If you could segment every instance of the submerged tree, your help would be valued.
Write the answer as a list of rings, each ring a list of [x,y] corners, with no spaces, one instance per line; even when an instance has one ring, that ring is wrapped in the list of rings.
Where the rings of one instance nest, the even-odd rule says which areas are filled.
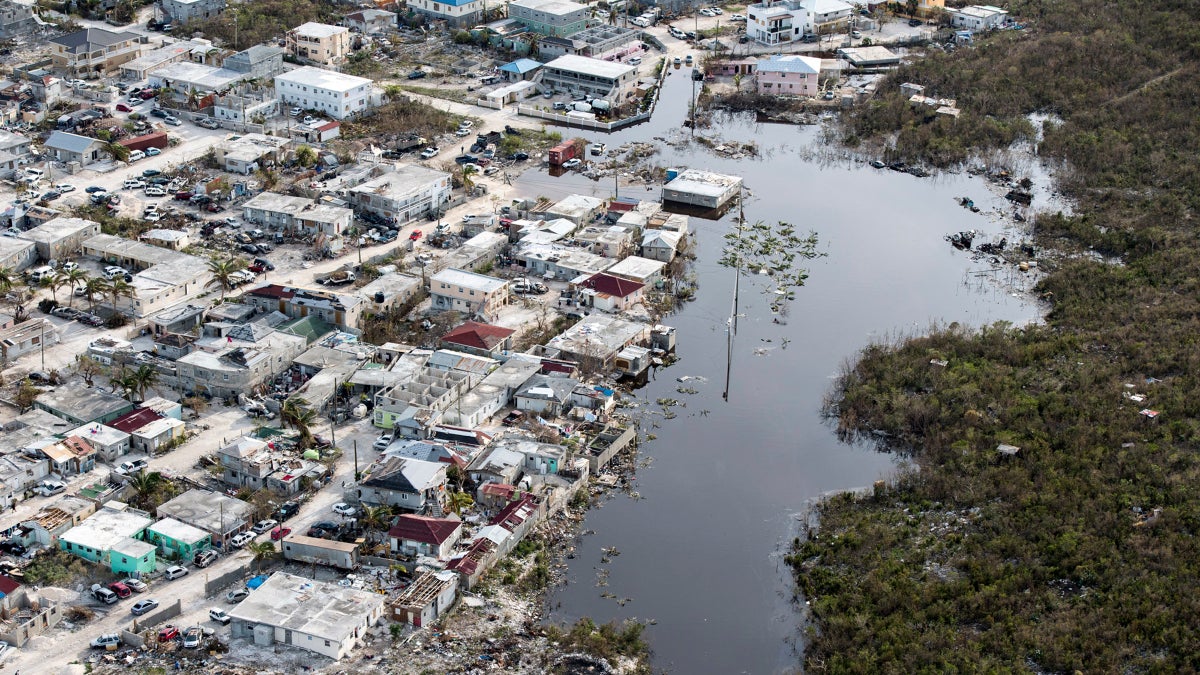
[[[811,231],[806,235],[800,235],[792,225],[781,221],[772,226],[760,221],[749,226],[740,221],[736,230],[725,235],[726,241],[719,264],[737,270],[739,275],[756,277],[765,276],[771,280],[771,287],[766,291],[773,296],[770,309],[777,313],[785,313],[788,303],[794,299],[795,290],[803,285],[808,277],[808,269],[799,266],[798,262],[825,257],[825,253],[817,250],[818,240],[816,233]]]

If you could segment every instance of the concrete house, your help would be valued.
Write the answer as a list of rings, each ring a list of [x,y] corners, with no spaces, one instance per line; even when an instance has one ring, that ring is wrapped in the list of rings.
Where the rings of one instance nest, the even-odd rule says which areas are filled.
[[[288,147],[291,142],[288,138],[279,136],[267,136],[256,132],[229,138],[213,146],[214,157],[218,164],[227,171],[248,175],[259,169],[280,164],[288,156]]]
[[[408,9],[416,14],[428,17],[430,21],[445,21],[448,27],[459,28],[467,28],[481,23],[485,4],[484,0],[412,0],[407,5]]]
[[[104,142],[98,139],[56,130],[51,133],[44,145],[45,150],[56,160],[63,163],[77,163],[84,167],[98,160],[104,147]]]
[[[641,245],[641,256],[647,259],[668,263],[674,259],[684,235],[678,231],[662,230],[647,230],[643,237]]]
[[[249,639],[258,647],[270,647],[275,644],[287,645],[316,653],[338,661],[363,642],[369,628],[377,623],[384,613],[385,597],[379,594],[283,573],[276,572],[244,600],[230,609],[232,637]]]
[[[250,525],[251,509],[250,504],[217,492],[199,489],[192,489],[161,505],[156,512],[159,518],[172,518],[204,531],[211,535],[213,544],[224,548],[233,536],[248,529]]]
[[[656,286],[662,282],[667,263],[638,256],[629,256],[613,265],[606,270],[607,274],[652,286]]]
[[[0,331],[0,363],[6,365],[11,363],[23,355],[32,352],[39,352],[46,346],[51,346],[58,343],[58,333],[54,325],[46,318],[33,318]]]
[[[433,309],[441,311],[448,310],[460,311],[469,317],[479,317],[486,321],[494,320],[498,316],[499,310],[510,302],[510,286],[508,281],[457,269],[446,269],[434,275],[430,282],[430,295]]]
[[[211,534],[200,529],[171,518],[163,518],[146,529],[146,541],[157,546],[166,558],[179,560],[190,561],[196,553],[211,548]]]
[[[613,102],[619,102],[632,92],[637,82],[637,68],[621,63],[568,54],[557,58],[546,64],[542,70],[542,85],[544,89],[552,89],[558,91],[577,91]]]
[[[87,473],[95,468],[96,452],[87,441],[77,436],[69,436],[63,440],[43,446],[37,450],[36,456],[45,457],[49,462],[51,472],[63,477]]]
[[[392,220],[394,225],[402,225],[417,219],[427,218],[443,207],[450,197],[451,187],[451,174],[415,165],[399,165],[390,171],[350,188],[345,196],[353,206]]]
[[[136,58],[141,55],[143,38],[138,34],[130,32],[114,32],[99,28],[86,28],[75,32],[52,38],[48,42],[55,68],[76,75],[94,73],[103,75],[118,69],[121,65]]]
[[[508,7],[508,16],[524,25],[530,30],[545,36],[565,37],[581,31],[586,28],[591,20],[591,11],[588,6],[565,0],[513,0]]]
[[[445,495],[446,473],[447,464],[403,458],[393,458],[379,461],[372,469],[369,475],[362,480],[354,490],[356,499],[364,504],[393,506],[418,513],[437,504],[435,511],[439,509]]]
[[[350,33],[349,28],[313,22],[307,22],[287,32],[285,40],[285,49],[296,58],[327,65],[336,65],[345,60],[350,51]]]
[[[143,574],[153,571],[155,562],[154,547],[141,540],[144,532],[153,522],[147,513],[131,508],[120,502],[110,501],[80,524],[59,536],[58,547],[62,550],[94,563],[108,564],[113,572],[119,574]]]
[[[112,462],[129,453],[131,436],[127,433],[103,424],[92,422],[78,427],[71,431],[70,435],[85,438],[94,450],[101,461]]]
[[[38,255],[41,259],[62,261],[72,258],[80,252],[83,242],[100,233],[100,224],[94,221],[72,217],[57,217],[22,233],[19,238],[35,243]]]
[[[458,584],[458,577],[454,572],[443,571],[441,572],[425,572],[418,576],[414,580],[391,604],[392,619],[419,627],[431,625],[448,611],[455,601]]]
[[[223,12],[226,6],[226,0],[159,0],[164,15],[174,22],[182,23],[196,19],[207,19],[217,16]]]
[[[280,101],[290,106],[317,110],[338,120],[344,120],[362,113],[372,105],[372,81],[365,78],[315,67],[305,66],[275,76],[275,89]]]
[[[604,371],[611,371],[617,354],[627,346],[647,343],[650,337],[651,325],[627,321],[603,314],[594,313],[588,316],[548,342],[544,349],[540,350],[542,356],[579,363],[582,368]]]
[[[65,387],[41,393],[33,404],[35,408],[48,412],[60,418],[78,425],[95,422],[107,423],[134,409],[134,404],[120,397],[93,389]]]
[[[20,272],[32,266],[38,259],[38,251],[34,242],[19,238],[11,237],[0,237],[0,267],[8,269],[14,272]],[[0,327],[8,327],[1,324]]]
[[[957,9],[947,10],[953,27],[976,31],[990,30],[997,28],[1006,22],[1009,16],[1006,10],[993,6],[986,6],[974,5]]]
[[[565,409],[578,382],[572,378],[535,375],[528,380],[515,394],[515,401],[517,409],[548,418],[556,417],[563,414]]]
[[[203,391],[215,396],[233,396],[251,389],[288,368],[292,360],[308,347],[306,337],[276,331],[260,323],[237,326],[222,337],[198,339],[195,350],[177,360],[180,385],[187,391]]]
[[[467,469],[467,473],[474,482],[481,486],[488,483],[498,483],[508,485],[515,485],[521,475],[525,457],[517,448],[494,444],[479,453],[472,461]]]
[[[443,560],[447,559],[461,537],[462,530],[460,521],[451,519],[430,517],[412,514],[401,514],[388,532],[391,552],[409,556],[425,556]]]
[[[550,220],[561,218],[571,221],[577,226],[583,225],[596,219],[604,213],[606,204],[604,200],[591,196],[575,194],[568,196],[557,202],[545,211],[544,218]]]
[[[256,45],[225,58],[222,65],[225,69],[247,74],[249,79],[268,80],[283,71],[283,60],[284,50],[274,46],[264,45]]]
[[[21,35],[32,33],[36,28],[38,22],[34,17],[34,5],[10,0],[4,0],[0,5],[0,38],[11,39]]]
[[[93,501],[73,496],[62,496],[52,504],[45,506],[29,520],[22,521],[21,526],[27,533],[20,539],[27,545],[34,543],[49,547],[54,545],[55,540],[70,529],[78,525],[95,512],[97,507]]]
[[[267,443],[244,435],[216,451],[223,470],[222,479],[226,484],[236,488],[247,487],[256,490],[265,486],[266,477],[275,470],[276,466],[270,455]]]
[[[788,54],[790,55],[772,55],[757,62],[756,83],[756,91],[760,94],[769,95],[815,97],[820,93],[819,80],[821,69],[821,60],[817,58]]]
[[[625,311],[643,302],[645,284],[606,273],[599,273],[589,277],[578,285],[580,305],[592,307],[598,310],[615,313]]]
[[[515,330],[489,324],[472,321],[467,321],[454,328],[439,339],[443,348],[456,350],[493,359],[512,350],[512,340]]]
[[[397,13],[378,9],[362,9],[345,15],[344,22],[349,29],[369,35],[383,33],[397,28]]]

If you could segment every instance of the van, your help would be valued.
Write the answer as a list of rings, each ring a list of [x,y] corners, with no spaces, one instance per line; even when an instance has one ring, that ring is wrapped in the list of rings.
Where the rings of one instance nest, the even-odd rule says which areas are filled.
[[[105,604],[110,605],[116,603],[119,599],[118,595],[112,591],[103,587],[98,584],[94,584],[91,588],[91,593],[95,599]]]
[[[39,180],[43,178],[45,174],[44,170],[36,168],[25,168],[24,171],[26,175],[34,177]]]
[[[28,274],[29,279],[32,284],[40,284],[45,280],[49,280],[53,278],[55,273],[54,269],[48,266],[40,266],[30,271]]]
[[[129,153],[128,162],[133,162],[138,161],[145,158],[145,154],[140,150],[134,150]]]

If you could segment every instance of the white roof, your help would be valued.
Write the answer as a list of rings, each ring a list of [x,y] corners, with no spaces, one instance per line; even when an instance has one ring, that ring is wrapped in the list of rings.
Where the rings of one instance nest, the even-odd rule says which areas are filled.
[[[817,58],[795,55],[773,55],[769,58],[760,60],[756,63],[758,72],[777,72],[811,74],[820,74],[821,60]]]
[[[664,262],[637,256],[630,256],[607,268],[607,274],[626,277],[641,281],[661,272],[667,266]]]
[[[305,66],[286,73],[278,74],[275,78],[276,82],[287,82],[315,87],[336,92],[345,92],[372,84],[370,79],[309,66]]]
[[[215,67],[189,61],[180,61],[149,71],[149,77],[169,82],[173,85],[184,84],[210,90],[223,89],[238,81],[250,77],[249,73],[244,73],[229,69]]]
[[[207,532],[172,518],[163,518],[149,527],[148,529],[176,541],[186,543],[197,543],[211,536]]]
[[[439,283],[444,283],[465,288],[470,288],[488,293],[498,290],[507,284],[506,280],[457,269],[445,269],[433,276],[430,282]],[[436,293],[436,288],[431,286]]]
[[[90,547],[103,552],[111,549],[124,539],[133,537],[150,525],[153,521],[143,513],[120,510],[106,506],[76,526],[61,535],[59,539],[75,544]]]
[[[377,617],[382,610],[386,596],[335,584],[325,583],[281,572],[277,572],[228,613],[235,620],[278,627],[340,643],[353,635],[358,628]]]
[[[617,62],[613,62],[569,54],[561,56],[546,64],[546,68],[563,70],[616,80],[635,71],[634,67]]]
[[[530,10],[558,16],[567,15],[582,10],[587,10],[587,6],[577,3],[564,0],[512,0],[510,5],[528,9]]]
[[[808,12],[816,14],[827,14],[839,12],[849,12],[854,9],[848,4],[839,0],[808,0],[809,7]]]
[[[301,25],[294,29],[293,33],[310,37],[321,38],[328,37],[342,33],[347,33],[349,29],[347,28],[315,22],[309,22]]]

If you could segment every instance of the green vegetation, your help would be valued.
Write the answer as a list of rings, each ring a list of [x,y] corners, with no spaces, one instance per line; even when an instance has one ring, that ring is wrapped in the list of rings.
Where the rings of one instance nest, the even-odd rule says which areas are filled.
[[[177,34],[190,35],[198,31],[207,37],[218,40],[237,49],[244,49],[252,45],[265,43],[271,44],[289,30],[310,21],[332,24],[337,24],[342,15],[333,5],[312,0],[260,0],[251,4],[231,5],[220,15],[207,19],[194,20],[186,23]]]
[[[75,580],[84,578],[88,574],[89,566],[83,560],[60,549],[53,548],[37,556],[23,571],[25,582],[29,584],[46,585],[66,585]]]
[[[363,138],[375,138],[386,134],[403,135],[415,134],[429,138],[458,129],[457,117],[448,112],[408,98],[399,87],[394,85],[386,88],[390,101],[372,111],[369,116],[356,121],[343,123],[342,136],[349,140]]]
[[[556,626],[548,626],[547,637],[551,643],[559,643],[561,651],[568,652],[577,651],[612,661],[619,657],[628,657],[644,663],[649,654],[649,646],[643,638],[645,625],[636,621],[628,620],[620,624],[613,622],[596,625],[592,619],[585,617],[577,621],[567,632]]]
[[[956,123],[925,119],[889,92],[853,121],[853,138],[873,145],[898,130],[893,158],[947,165],[1029,133],[1022,116],[1037,111],[1054,113],[1062,122],[1047,125],[1040,153],[1066,162],[1059,184],[1077,202],[1076,216],[1038,217],[1034,232],[1041,246],[1120,257],[1117,262],[1077,255],[1051,267],[1038,289],[1052,304],[1046,325],[1020,329],[999,325],[976,331],[947,326],[926,337],[866,348],[832,394],[830,408],[845,439],[886,438],[892,449],[908,453],[920,470],[905,471],[867,498],[839,497],[821,506],[819,536],[797,544],[789,559],[815,618],[806,651],[807,672],[1013,671],[1170,672],[1193,670],[1200,650],[1200,609],[1194,599],[1200,568],[1197,442],[1200,438],[1200,353],[1195,344],[1200,328],[1200,249],[1193,220],[1200,203],[1200,127],[1195,124],[1200,93],[1200,29],[1188,4],[1166,0],[1133,4],[1086,0],[1068,5],[1017,0],[1008,7],[1032,29],[981,37],[976,46],[903,67],[881,90],[890,91],[905,80],[924,84],[927,94],[956,98],[963,114]],[[1000,443],[1021,448],[1014,456],[997,452]],[[1139,412],[1145,408],[1161,412],[1155,420]]]

